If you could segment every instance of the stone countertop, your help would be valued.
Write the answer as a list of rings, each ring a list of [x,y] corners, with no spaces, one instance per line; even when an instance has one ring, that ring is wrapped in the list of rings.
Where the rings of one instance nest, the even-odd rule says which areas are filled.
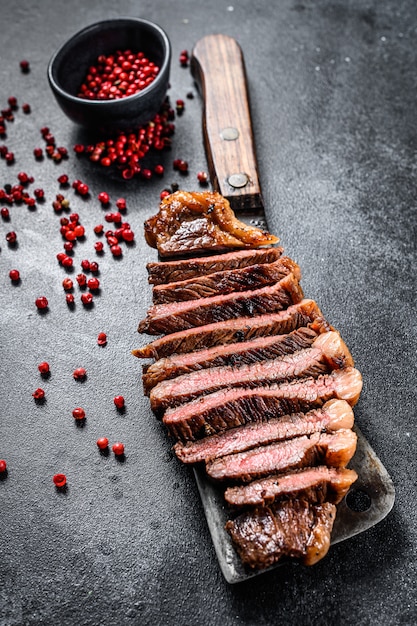
[[[9,95],[31,105],[30,115],[18,110],[1,142],[16,154],[13,166],[0,159],[0,186],[17,183],[17,174],[25,170],[46,193],[33,211],[17,203],[10,208],[10,222],[0,221],[1,386],[0,457],[8,460],[8,475],[0,481],[0,626],[47,624],[62,625],[166,624],[189,625],[333,624],[387,625],[416,623],[416,391],[416,96],[416,6],[414,2],[358,1],[207,2],[200,0],[142,2],[22,1],[3,6],[0,45],[1,104],[6,109]],[[364,376],[364,389],[355,413],[357,423],[390,474],[396,489],[396,502],[389,516],[368,531],[332,547],[326,558],[310,569],[291,563],[232,587],[222,578],[192,472],[177,463],[161,425],[153,417],[140,388],[141,365],[129,352],[142,343],[135,328],[151,302],[144,264],[157,256],[143,241],[143,221],[157,211],[160,191],[174,182],[189,190],[198,188],[196,172],[207,168],[202,140],[200,100],[188,68],[179,67],[179,53],[207,34],[220,32],[238,39],[245,57],[261,183],[270,231],[279,235],[286,252],[301,265],[305,295],[316,299],[331,323],[340,330]],[[117,15],[140,16],[157,22],[167,31],[173,47],[170,100],[185,99],[185,112],[176,118],[171,152],[161,154],[165,176],[123,182],[118,175],[74,155],[72,146],[89,138],[65,118],[52,97],[46,78],[47,62],[60,43],[86,24]],[[75,309],[67,308],[61,283],[66,274],[54,256],[63,249],[58,220],[50,204],[62,190],[56,178],[64,172],[89,184],[90,196],[84,200],[70,188],[63,191],[86,228],[86,240],[77,244],[73,261],[95,257],[93,227],[105,217],[96,194],[107,190],[113,201],[122,195],[127,201],[126,219],[136,234],[135,245],[123,247],[123,258],[115,259],[107,252],[99,259],[101,290],[90,310],[82,306],[77,286]],[[33,148],[44,145],[39,132],[48,125],[59,144],[69,148],[69,158],[58,165],[49,159],[34,160]],[[126,443],[125,463],[99,454],[94,441],[100,436]],[[77,429],[70,413],[76,405],[86,408],[86,427]],[[58,471],[67,473],[68,490],[57,493],[50,478]],[[183,176],[171,168],[174,157],[189,161],[189,174]],[[42,316],[33,303],[39,295],[47,295],[50,309]],[[52,375],[43,381],[36,369],[39,361],[49,361]],[[71,378],[74,368],[86,367],[87,380],[79,384]],[[46,403],[36,404],[31,395],[39,385],[46,390]],[[116,411],[112,398],[120,393],[126,398],[125,412]],[[7,274],[14,267],[21,271],[21,283],[13,285]],[[9,247],[4,234],[16,230],[19,245]],[[107,332],[109,344],[101,349],[96,342],[98,332]],[[31,72],[22,75],[18,64],[24,57],[30,61]]]

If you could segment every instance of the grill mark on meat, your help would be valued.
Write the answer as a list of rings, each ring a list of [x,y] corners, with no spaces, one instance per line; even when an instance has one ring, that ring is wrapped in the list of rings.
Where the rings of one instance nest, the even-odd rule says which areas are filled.
[[[234,520],[229,520],[225,527],[231,538],[234,546],[244,564],[254,569],[263,569],[276,563],[283,557],[287,557],[299,559],[306,565],[312,565],[325,556],[330,546],[331,533],[336,513],[336,506],[330,503],[325,503],[321,505],[312,504],[305,500],[294,499],[273,504],[267,507],[258,507],[253,511],[243,513]]]
[[[242,268],[252,265],[270,263],[274,262],[283,254],[283,247],[272,247],[259,249],[235,251],[223,254],[162,262],[147,263],[146,267],[148,272],[148,283],[156,285],[166,284],[172,282],[182,281],[217,272]]]
[[[261,315],[267,313],[274,313],[286,308],[291,305],[301,301],[303,296],[301,287],[292,272],[274,285],[257,290],[234,293],[191,301],[152,306],[148,311],[147,317],[139,323],[138,331],[150,334],[171,333],[214,322],[222,321],[243,316]]]
[[[193,300],[234,292],[239,292],[257,289],[274,284],[292,272],[298,281],[301,277],[300,267],[289,257],[283,257],[272,263],[249,266],[242,269],[227,270],[200,277],[174,282],[164,285],[155,286],[153,290],[153,303],[157,305],[173,302]]]
[[[297,329],[288,334],[265,337],[260,337],[250,341],[217,346],[196,352],[181,354],[160,359],[153,364],[145,366],[142,378],[145,395],[149,395],[150,390],[160,382],[185,374],[213,367],[228,366],[232,365],[239,366],[279,357],[310,346],[320,333],[328,330],[328,325],[323,323],[319,319],[307,327]]]
[[[290,413],[305,412],[311,409],[320,407],[327,401],[333,398],[346,399],[352,407],[357,401],[362,387],[362,378],[360,372],[353,367],[341,370],[337,370],[316,379],[310,378],[274,385],[252,389],[237,388],[219,391],[197,399],[173,409],[167,409],[163,421],[173,437],[182,441],[194,440],[252,422],[267,421]]]
[[[274,335],[287,334],[297,328],[306,326],[318,318],[326,325],[323,314],[315,301],[310,299],[306,299],[278,313],[265,315],[252,318],[239,318],[218,323],[205,325],[198,328],[171,334],[157,339],[141,348],[132,351],[133,355],[139,358],[153,358],[158,359],[180,353],[187,353],[225,344],[247,341],[260,337]]]
[[[244,451],[260,445],[264,445],[303,435],[310,435],[315,432],[331,432],[341,429],[353,428],[354,416],[351,406],[344,400],[333,399],[325,403],[322,408],[309,411],[305,413],[297,413],[271,419],[267,422],[255,422],[228,430],[218,435],[213,435],[196,441],[184,443],[178,442],[174,445],[174,450],[178,458],[185,463],[198,463],[227,455]]]
[[[224,495],[226,501],[229,505],[237,507],[250,506],[264,506],[284,497],[302,497],[313,503],[321,503],[325,501],[337,504],[342,500],[358,477],[356,472],[350,469],[319,466],[295,471],[284,474],[270,476],[253,481],[246,485],[239,485],[227,488]]]
[[[310,465],[324,464],[335,467],[345,467],[352,457],[356,449],[357,437],[351,429],[344,429],[331,433],[313,433],[310,437],[302,436],[256,448],[246,451],[211,460],[206,463],[206,473],[215,481],[232,481],[247,482],[273,473],[286,471]]]
[[[172,380],[162,381],[151,390],[150,396],[151,408],[156,414],[160,414],[168,407],[176,406],[199,396],[208,394],[223,388],[236,386],[248,388],[264,385],[268,385],[286,380],[311,376],[317,377],[334,369],[353,365],[353,361],[346,345],[336,331],[331,331],[316,338],[311,347],[288,354],[276,359],[258,362],[239,367],[227,366],[207,369],[180,376]]]

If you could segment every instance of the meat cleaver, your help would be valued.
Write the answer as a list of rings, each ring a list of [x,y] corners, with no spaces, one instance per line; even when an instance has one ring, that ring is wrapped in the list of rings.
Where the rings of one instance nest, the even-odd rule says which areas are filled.
[[[266,222],[258,172],[243,54],[237,40],[222,34],[204,36],[195,44],[191,60],[191,71],[200,91],[203,102],[203,134],[212,188],[227,198],[235,211],[243,211],[242,219],[254,218],[259,222]],[[358,437],[357,450],[349,466],[357,472],[359,477],[339,506],[332,534],[332,544],[345,540],[368,529],[383,519],[389,512],[394,504],[395,492],[391,478],[360,430],[355,426]],[[209,481],[202,470],[196,469],[195,475],[212,539],[223,575],[229,583],[237,583],[274,568],[277,564],[263,571],[248,571],[241,563],[224,528],[225,522],[233,516],[223,499],[223,490]]]

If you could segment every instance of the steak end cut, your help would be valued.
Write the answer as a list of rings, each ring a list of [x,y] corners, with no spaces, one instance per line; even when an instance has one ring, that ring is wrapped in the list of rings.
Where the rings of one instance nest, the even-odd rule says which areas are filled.
[[[273,504],[267,507],[260,507],[241,514],[235,520],[227,522],[225,528],[231,537],[233,544],[243,563],[253,569],[264,569],[276,563],[284,557],[300,559],[304,565],[313,565],[327,554],[330,544],[331,534],[336,513],[336,506],[327,502],[321,505],[315,505],[303,500],[294,499]]]

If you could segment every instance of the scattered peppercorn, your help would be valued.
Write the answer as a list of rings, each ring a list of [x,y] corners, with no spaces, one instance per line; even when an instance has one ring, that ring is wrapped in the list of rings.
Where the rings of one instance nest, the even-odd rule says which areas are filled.
[[[20,274],[19,270],[15,269],[11,269],[13,270],[10,270],[9,275],[10,279],[14,282],[18,282],[20,279]]]
[[[86,379],[86,377],[87,373],[85,368],[80,367],[80,368],[75,369],[73,373],[73,378],[78,381],[82,381]]]
[[[89,279],[88,278],[87,284],[88,288],[93,291],[94,291],[98,290],[100,286],[100,282],[98,278],[97,277],[93,277]]]
[[[93,294],[89,293],[85,293],[81,295],[81,302],[85,305],[87,306],[92,304],[93,302]]]
[[[62,473],[58,473],[53,476],[53,482],[58,489],[62,489],[66,484],[67,480],[66,475]]]
[[[57,180],[62,185],[68,185],[69,181],[69,178],[67,174],[63,174],[59,176]]]
[[[15,232],[13,231],[6,233],[6,241],[11,244],[15,244],[17,240],[17,236]]]
[[[203,185],[207,184],[208,180],[208,176],[206,172],[204,171],[199,171],[197,174],[197,178],[199,183]]]
[[[117,244],[113,244],[115,245],[111,245],[110,250],[113,255],[113,256],[118,257],[122,256],[123,252],[121,246]]]
[[[187,50],[183,50],[180,52],[179,59],[180,65],[183,67],[187,67],[189,62],[189,54]]]
[[[66,296],[66,301],[69,306],[73,305],[75,301],[75,299],[74,294],[70,293],[67,293]]]
[[[121,211],[127,210],[126,209],[126,201],[124,198],[120,198],[116,200],[116,207]]]
[[[109,204],[110,201],[110,197],[108,193],[106,192],[102,192],[98,194],[98,200],[99,200],[101,204],[105,205]]]
[[[75,420],[81,420],[85,419],[86,415],[84,408],[78,407],[74,409],[73,408],[72,414]]]
[[[108,448],[109,441],[108,438],[104,437],[102,437],[98,439],[96,443],[97,445],[100,450],[104,450]]]
[[[120,442],[117,442],[113,444],[112,449],[113,451],[116,456],[120,456],[124,455],[125,448],[124,444]]]
[[[32,395],[35,400],[43,400],[45,397],[45,391],[41,388],[37,388],[33,393]]]
[[[73,288],[73,281],[68,277],[66,277],[62,282],[63,289],[66,291],[71,291]]]
[[[81,273],[76,276],[76,278],[77,282],[80,287],[85,287],[87,283],[87,277],[85,274]]]
[[[101,331],[98,335],[97,340],[98,345],[103,346],[107,344],[107,337],[106,333],[102,332]]]
[[[30,66],[29,62],[25,59],[20,61],[20,68],[23,73],[28,73],[30,70]]]
[[[114,401],[115,406],[119,409],[122,409],[125,405],[125,401],[123,396],[121,395],[117,395],[119,396],[115,396],[113,401]]]
[[[64,267],[67,269],[73,267],[73,259],[70,257],[66,255],[64,255],[64,257],[61,262],[63,267]]]
[[[44,296],[40,296],[35,300],[35,304],[36,306],[39,310],[43,310],[47,308],[48,306],[48,301],[46,297]]]
[[[2,473],[6,472],[7,468],[7,464],[5,460],[1,459],[0,460],[0,473]]]
[[[38,369],[39,371],[42,375],[46,375],[50,373],[50,367],[48,362],[42,362],[38,365]]]

